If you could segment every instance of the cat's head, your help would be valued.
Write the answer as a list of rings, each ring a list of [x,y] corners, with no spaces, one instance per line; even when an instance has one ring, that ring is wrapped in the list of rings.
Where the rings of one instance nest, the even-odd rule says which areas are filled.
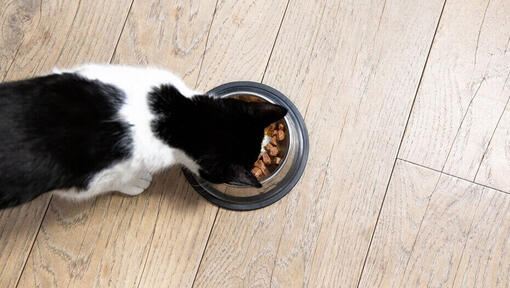
[[[261,151],[261,145],[264,135],[264,130],[268,125],[281,119],[287,114],[287,108],[266,102],[247,102],[230,98],[214,98],[207,96],[196,96],[190,99],[182,96],[169,96],[168,91],[159,105],[160,112],[164,113],[166,121],[159,121],[155,128],[166,142],[173,146],[182,150],[194,160],[199,166],[198,172],[201,177],[212,183],[221,183],[240,184],[255,187],[261,187],[260,181],[250,172]],[[157,108],[154,100],[152,106]]]

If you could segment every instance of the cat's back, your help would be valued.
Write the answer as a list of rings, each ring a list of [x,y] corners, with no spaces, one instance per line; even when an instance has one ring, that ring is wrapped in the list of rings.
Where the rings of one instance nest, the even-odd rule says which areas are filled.
[[[83,187],[92,175],[115,162],[129,156],[130,148],[129,125],[118,118],[118,111],[122,107],[125,96],[122,91],[110,85],[84,78],[75,74],[65,73],[45,76],[27,80],[0,84],[0,206],[5,206],[6,201],[22,201],[47,191],[69,187]]]

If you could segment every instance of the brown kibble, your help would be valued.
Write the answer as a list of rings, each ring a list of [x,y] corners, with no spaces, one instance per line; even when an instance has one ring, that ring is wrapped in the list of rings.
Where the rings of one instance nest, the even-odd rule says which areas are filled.
[[[285,134],[283,130],[278,130],[277,135],[278,142],[279,141],[283,141],[285,138]]]
[[[278,145],[277,140],[277,136],[273,136],[270,141],[271,144],[275,146]]]
[[[263,172],[262,171],[262,170],[257,167],[254,167],[251,171],[254,176],[259,179],[261,178]]]
[[[281,158],[279,157],[275,157],[274,160],[274,164],[279,165],[281,162]]]
[[[264,146],[264,149],[267,151],[271,150],[274,146],[270,143],[268,143],[268,144]]]
[[[275,157],[273,156],[277,156],[279,152],[277,147],[273,146],[272,147],[268,152],[269,155]]]
[[[267,175],[269,172],[267,168],[262,160],[259,160],[255,162],[254,167],[255,168],[256,168],[260,170],[262,174]]]
[[[285,129],[284,128],[284,125],[281,123],[278,124],[278,129],[281,130]]]
[[[268,176],[269,175],[269,171],[265,165],[262,169],[261,169],[264,176]]]
[[[277,136],[277,132],[278,134],[277,130],[273,130],[271,134],[271,136]]]
[[[264,164],[269,165],[270,165],[272,161],[271,160],[270,156],[266,153],[262,154],[262,160]]]
[[[265,166],[262,160],[258,160],[254,163],[254,167],[258,168],[262,170]]]

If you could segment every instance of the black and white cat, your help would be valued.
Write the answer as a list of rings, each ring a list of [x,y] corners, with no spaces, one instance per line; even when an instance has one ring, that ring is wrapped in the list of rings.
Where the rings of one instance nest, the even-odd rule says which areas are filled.
[[[87,65],[68,70],[54,70],[52,74],[36,78],[0,84],[0,208],[15,206],[50,191],[74,199],[83,199],[111,191],[134,195],[140,194],[148,187],[155,172],[175,164],[180,164],[209,181],[216,183],[238,183],[258,187],[262,186],[250,171],[259,154],[264,127],[284,117],[287,111],[283,107],[267,103],[249,103],[238,100],[213,98],[190,89],[177,77],[169,72],[153,68],[132,67],[111,65]]]

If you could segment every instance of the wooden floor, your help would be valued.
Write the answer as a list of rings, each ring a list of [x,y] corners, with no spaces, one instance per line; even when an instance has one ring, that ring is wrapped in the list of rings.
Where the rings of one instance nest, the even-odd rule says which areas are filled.
[[[114,0],[110,1],[36,0],[0,0],[0,79],[5,81],[47,73],[54,66],[65,67],[90,62],[156,65],[175,71],[190,85],[203,91],[233,80],[249,80],[267,83],[288,95],[302,112],[309,130],[311,147],[309,162],[301,181],[289,195],[269,208],[250,212],[231,212],[209,204],[190,188],[178,168],[158,175],[148,191],[137,198],[110,194],[85,203],[71,203],[46,195],[26,205],[0,212],[0,287],[442,287],[510,287],[510,55],[510,1],[506,0],[355,0],[317,1],[305,0],[242,1],[232,0]]]

